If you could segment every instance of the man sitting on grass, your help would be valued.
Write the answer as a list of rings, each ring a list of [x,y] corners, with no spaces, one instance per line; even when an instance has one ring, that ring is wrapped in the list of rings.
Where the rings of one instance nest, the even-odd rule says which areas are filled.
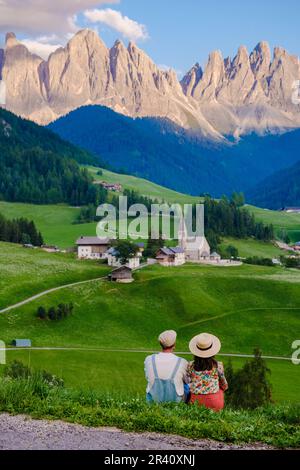
[[[187,373],[188,362],[184,359],[179,357],[174,354],[176,343],[177,333],[172,330],[161,333],[158,339],[162,348],[162,352],[147,357],[145,361],[145,374],[147,382],[146,398],[148,402],[178,402],[187,400],[189,392]]]

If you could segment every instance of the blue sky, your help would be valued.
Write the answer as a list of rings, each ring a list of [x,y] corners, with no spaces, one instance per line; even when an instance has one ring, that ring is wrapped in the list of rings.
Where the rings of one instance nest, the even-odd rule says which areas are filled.
[[[291,52],[300,56],[300,0],[209,0],[160,0],[123,0],[120,5],[121,10],[138,21],[146,24],[150,36],[149,40],[143,42],[143,47],[153,58],[158,63],[170,65],[177,69],[185,71],[197,61],[204,65],[211,50],[220,49],[225,56],[234,56],[239,45],[246,45],[250,51],[261,40],[267,40],[271,46],[278,45],[285,47]],[[102,35],[109,41],[112,40],[108,31]]]
[[[19,38],[24,39],[34,48],[39,44],[45,48],[59,44],[64,44],[76,28],[87,26],[97,29],[108,46],[112,45],[116,38],[120,38],[127,42],[131,33],[139,46],[147,52],[157,64],[169,66],[180,72],[185,72],[197,61],[205,65],[209,52],[219,48],[225,56],[234,56],[239,45],[244,44],[250,50],[261,40],[267,40],[272,47],[279,45],[285,47],[289,52],[300,56],[299,26],[300,22],[300,0],[247,0],[243,1],[239,0],[113,0],[76,0],[51,0],[0,0],[0,33],[4,34],[9,29],[16,32]]]

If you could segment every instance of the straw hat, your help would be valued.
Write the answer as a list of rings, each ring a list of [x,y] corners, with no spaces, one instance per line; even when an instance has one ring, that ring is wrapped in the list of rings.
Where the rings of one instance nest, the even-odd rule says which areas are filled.
[[[163,332],[159,335],[158,341],[160,342],[160,343],[164,348],[168,348],[174,346],[176,342],[177,334],[174,330],[168,330]]]
[[[189,344],[189,348],[193,355],[198,357],[207,358],[211,357],[215,355],[220,351],[221,347],[221,343],[219,339],[215,336],[207,333],[203,333],[196,336],[191,340]]]

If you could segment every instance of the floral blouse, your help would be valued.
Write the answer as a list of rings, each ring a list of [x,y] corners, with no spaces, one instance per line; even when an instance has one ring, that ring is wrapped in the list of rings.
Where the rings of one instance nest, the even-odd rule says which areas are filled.
[[[198,395],[202,394],[204,395],[217,393],[220,389],[224,391],[227,390],[228,386],[227,381],[224,374],[224,370],[223,363],[218,362],[218,366],[213,368],[212,370],[202,371],[195,371],[193,361],[188,366],[188,375],[190,383],[190,390],[192,394]]]

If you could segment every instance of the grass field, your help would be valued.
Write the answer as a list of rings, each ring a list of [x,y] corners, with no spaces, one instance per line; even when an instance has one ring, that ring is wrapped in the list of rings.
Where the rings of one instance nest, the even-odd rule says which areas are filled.
[[[186,351],[189,338],[201,331],[210,331],[222,337],[223,353],[238,353],[251,354],[254,347],[259,346],[265,355],[291,357],[291,343],[299,337],[300,301],[300,271],[254,266],[227,268],[186,265],[179,268],[152,267],[135,274],[136,282],[131,285],[113,285],[105,281],[65,289],[51,294],[7,314],[0,314],[1,339],[8,344],[16,337],[30,338],[36,347],[81,347],[83,351],[8,351],[8,359],[21,358],[35,367],[42,367],[64,377],[68,386],[79,388],[89,388],[114,393],[140,395],[144,393],[143,363],[146,351],[157,349],[156,337],[161,330],[174,327],[178,332],[178,350]],[[15,245],[0,243],[0,309],[46,289],[71,282],[97,278],[108,272],[106,267],[94,262],[76,260],[73,254],[48,254],[39,250],[28,250]],[[74,224],[79,209],[61,205],[39,206],[27,204],[0,202],[0,212],[10,218],[23,216],[33,220],[44,235],[45,241],[63,248],[70,247],[80,235],[95,235],[95,223],[79,225]],[[275,400],[299,402],[300,368],[287,361],[267,360],[271,371]],[[199,199],[183,195],[138,178],[104,171],[103,176],[94,176],[110,182],[120,182],[124,188],[134,189],[145,195],[171,202],[194,202]],[[294,241],[300,233],[300,216],[293,214],[287,214],[250,207],[258,219],[274,225],[277,231],[284,227]],[[223,246],[231,244],[237,247],[241,257],[252,256],[273,257],[281,255],[281,251],[271,244],[252,240],[239,240],[227,238],[223,240]],[[75,304],[73,316],[60,322],[40,321],[35,316],[36,308],[40,305],[47,307],[69,301]],[[86,348],[121,349],[138,349],[142,352],[121,352],[87,351]],[[245,360],[234,358],[234,367],[240,367]],[[97,169],[89,168],[95,174]]]
[[[249,257],[254,256],[266,258],[272,258],[279,257],[286,253],[271,243],[257,240],[253,239],[244,239],[224,238],[221,243],[221,247],[224,248],[227,246],[232,245],[238,249],[240,257]]]
[[[58,245],[61,249],[74,246],[75,242],[81,235],[92,236],[96,235],[96,223],[74,224],[76,218],[79,213],[79,209],[62,205],[37,205],[21,203],[13,203],[0,201],[0,212],[8,218],[26,217],[26,218],[34,221],[36,225],[43,235],[45,243]]]
[[[1,268],[0,279],[0,309],[15,303],[47,289],[61,285],[83,280],[97,278],[105,274],[108,270],[107,266],[98,263],[93,261],[78,261],[73,254],[47,253],[39,249],[32,250],[26,249],[19,245],[11,244],[0,242],[0,264]]]
[[[148,353],[142,352],[138,353],[124,352],[84,351],[62,351],[12,350],[7,353],[7,361],[19,360],[36,370],[45,369],[58,376],[63,378],[67,387],[79,390],[97,390],[115,397],[121,396],[125,398],[145,395],[146,384],[143,367],[144,361]],[[270,360],[266,361],[271,373],[270,378],[273,388],[272,398],[277,402],[299,402],[299,397],[300,373],[290,361]],[[234,368],[241,368],[247,359],[233,358],[232,363]],[[226,365],[229,357],[219,356],[220,360]],[[193,358],[189,355],[182,355],[189,360]]]
[[[136,191],[143,195],[153,199],[163,200],[170,203],[194,203],[199,202],[202,198],[179,193],[175,191],[156,184],[144,179],[129,175],[118,174],[107,170],[102,169],[103,175],[97,175],[99,168],[89,166],[88,169],[93,176],[95,180],[105,181],[109,183],[120,183],[124,189],[127,189]]]
[[[291,343],[298,338],[300,311],[300,272],[281,268],[245,266],[226,268],[187,265],[177,268],[149,267],[135,274],[136,281],[129,285],[111,284],[106,280],[60,290],[5,314],[0,314],[1,339],[10,344],[13,338],[31,338],[34,347],[68,347],[118,349],[157,350],[157,334],[164,329],[175,328],[178,332],[178,351],[187,351],[188,340],[194,335],[202,331],[212,332],[222,337],[222,353],[238,353],[251,354],[254,347],[259,346],[265,355],[291,357]],[[144,389],[143,362],[146,353],[108,353],[93,351],[30,351],[31,362],[65,377],[68,385],[113,391],[115,379],[120,392],[142,393]],[[105,267],[89,262],[80,262],[70,258],[67,263],[63,255],[51,255],[1,243],[1,255],[5,272],[1,279],[1,303],[3,307],[47,287],[88,276],[99,277],[105,271]],[[288,362],[271,360],[269,364],[273,372],[274,396],[277,400],[297,401],[300,384],[300,368]],[[40,304],[49,307],[62,302],[74,302],[74,316],[58,322],[42,321],[35,317],[35,311]],[[18,356],[29,360],[28,351],[9,351],[9,359]],[[234,364],[238,365],[242,361],[234,359]],[[116,380],[114,370],[119,372]]]
[[[300,214],[287,213],[278,211],[274,211],[260,208],[252,206],[248,206],[248,209],[252,211],[257,219],[267,224],[273,224],[274,227],[277,234],[279,234],[281,230],[286,230],[292,242],[300,241]]]

